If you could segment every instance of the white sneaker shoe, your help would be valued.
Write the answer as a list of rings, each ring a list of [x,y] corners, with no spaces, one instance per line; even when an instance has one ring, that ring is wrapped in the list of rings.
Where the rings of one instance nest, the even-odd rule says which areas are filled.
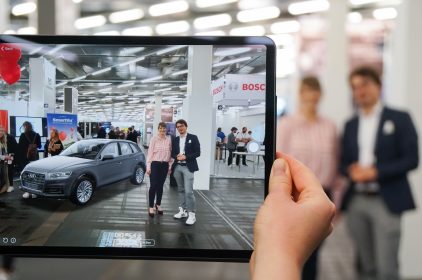
[[[179,207],[179,212],[176,214],[174,216],[175,219],[179,219],[187,217],[188,215],[186,211],[187,210],[185,210],[181,207]]]
[[[37,195],[28,193],[29,192],[25,192],[22,197],[26,199],[29,198],[37,198]]]
[[[188,218],[185,223],[187,224],[185,225],[193,225],[196,221],[196,216],[194,212],[189,212],[188,217]]]
[[[9,186],[7,192],[9,193],[14,191],[14,187],[13,186]]]

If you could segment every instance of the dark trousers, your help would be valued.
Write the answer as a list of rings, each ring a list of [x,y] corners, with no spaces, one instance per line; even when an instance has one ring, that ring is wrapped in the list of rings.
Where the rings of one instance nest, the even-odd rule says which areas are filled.
[[[149,207],[154,207],[154,200],[156,195],[156,203],[157,205],[161,205],[161,201],[163,193],[163,186],[167,176],[169,167],[169,163],[167,162],[163,162],[153,161],[151,164],[150,185],[149,194]]]
[[[237,147],[237,151],[240,152],[245,152],[247,151],[246,148],[247,147]],[[242,155],[242,164],[245,165],[246,165],[246,155]],[[239,165],[240,161],[240,155],[236,155],[236,165]]]
[[[230,166],[232,164],[233,160],[233,152],[236,150],[228,149],[229,150],[228,165]]]
[[[13,180],[14,172],[14,168],[13,164],[9,164],[11,165],[8,165],[8,171],[9,185],[12,186],[13,186]]]

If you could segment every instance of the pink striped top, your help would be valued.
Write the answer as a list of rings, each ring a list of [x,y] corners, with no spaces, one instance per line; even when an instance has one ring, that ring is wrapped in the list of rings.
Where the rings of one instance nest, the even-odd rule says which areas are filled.
[[[171,156],[171,151],[172,145],[170,136],[167,136],[163,139],[158,136],[154,136],[150,141],[150,144],[148,149],[147,162],[147,169],[150,169],[152,161],[164,161],[169,162],[169,167],[170,169],[172,165],[174,161],[174,160]]]
[[[301,115],[297,113],[290,116],[285,116],[278,120],[277,131],[277,141],[276,150],[289,154],[302,162],[314,172],[324,187],[332,187],[335,182],[336,177],[338,173],[338,142],[335,124],[327,118],[320,116],[314,121],[310,121],[306,119]]]

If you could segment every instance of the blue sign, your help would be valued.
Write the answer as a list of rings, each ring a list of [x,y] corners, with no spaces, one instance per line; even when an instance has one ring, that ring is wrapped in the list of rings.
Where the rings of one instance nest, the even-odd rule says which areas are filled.
[[[53,129],[57,129],[59,135],[59,139],[63,142],[62,143],[65,149],[72,144],[77,141],[77,115],[71,114],[47,114],[47,118],[48,136],[50,138],[52,128]]]

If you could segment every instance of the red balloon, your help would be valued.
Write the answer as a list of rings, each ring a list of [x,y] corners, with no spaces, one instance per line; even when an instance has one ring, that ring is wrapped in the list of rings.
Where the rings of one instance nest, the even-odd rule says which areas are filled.
[[[65,132],[63,131],[62,130],[59,134],[59,138],[62,142],[63,141],[65,140],[67,136]]]
[[[20,78],[21,74],[21,70],[19,65],[17,64],[11,64],[7,63],[9,64],[3,64],[0,74],[3,79],[7,84],[11,85],[17,82]]]
[[[0,58],[1,62],[10,62],[17,63],[21,57],[21,49],[16,46],[12,44],[0,44]]]

